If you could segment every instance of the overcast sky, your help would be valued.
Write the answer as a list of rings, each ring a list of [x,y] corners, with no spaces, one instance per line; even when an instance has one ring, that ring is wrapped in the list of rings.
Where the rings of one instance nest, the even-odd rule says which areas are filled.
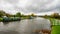
[[[4,10],[6,12],[12,14],[16,14],[14,13],[20,12],[24,14],[28,14],[33,13],[40,15],[38,14],[50,14],[54,12],[56,12],[60,13],[60,0],[0,0],[0,10]]]

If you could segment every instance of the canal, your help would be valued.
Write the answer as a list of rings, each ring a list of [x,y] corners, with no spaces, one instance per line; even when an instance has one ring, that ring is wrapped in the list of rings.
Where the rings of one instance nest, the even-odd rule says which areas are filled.
[[[49,20],[47,19],[41,18],[37,17],[39,18],[29,19],[21,20],[21,21],[9,22],[6,24],[5,24],[2,22],[0,22],[0,34],[38,34],[33,31],[37,30],[46,29],[51,30],[51,26],[50,28],[51,25]]]

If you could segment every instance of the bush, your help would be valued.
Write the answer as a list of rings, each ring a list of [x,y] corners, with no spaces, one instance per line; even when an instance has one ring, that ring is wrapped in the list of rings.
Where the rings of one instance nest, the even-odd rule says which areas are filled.
[[[0,18],[0,21],[3,21],[3,18]]]

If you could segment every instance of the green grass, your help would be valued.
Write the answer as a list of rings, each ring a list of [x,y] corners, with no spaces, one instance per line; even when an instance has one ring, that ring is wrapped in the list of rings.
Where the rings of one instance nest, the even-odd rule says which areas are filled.
[[[56,25],[58,26],[53,26],[52,29],[51,34],[60,34],[60,26]]]
[[[60,20],[52,18],[49,18],[51,22],[52,26],[53,24],[51,34],[60,34]]]

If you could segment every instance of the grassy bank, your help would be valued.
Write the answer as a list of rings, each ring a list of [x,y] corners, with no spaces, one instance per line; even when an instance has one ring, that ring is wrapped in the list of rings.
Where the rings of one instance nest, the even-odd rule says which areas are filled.
[[[51,22],[52,26],[52,29],[51,34],[60,34],[60,20],[52,18],[49,18]]]
[[[51,34],[60,34],[60,26],[58,25],[52,27],[52,31]]]

